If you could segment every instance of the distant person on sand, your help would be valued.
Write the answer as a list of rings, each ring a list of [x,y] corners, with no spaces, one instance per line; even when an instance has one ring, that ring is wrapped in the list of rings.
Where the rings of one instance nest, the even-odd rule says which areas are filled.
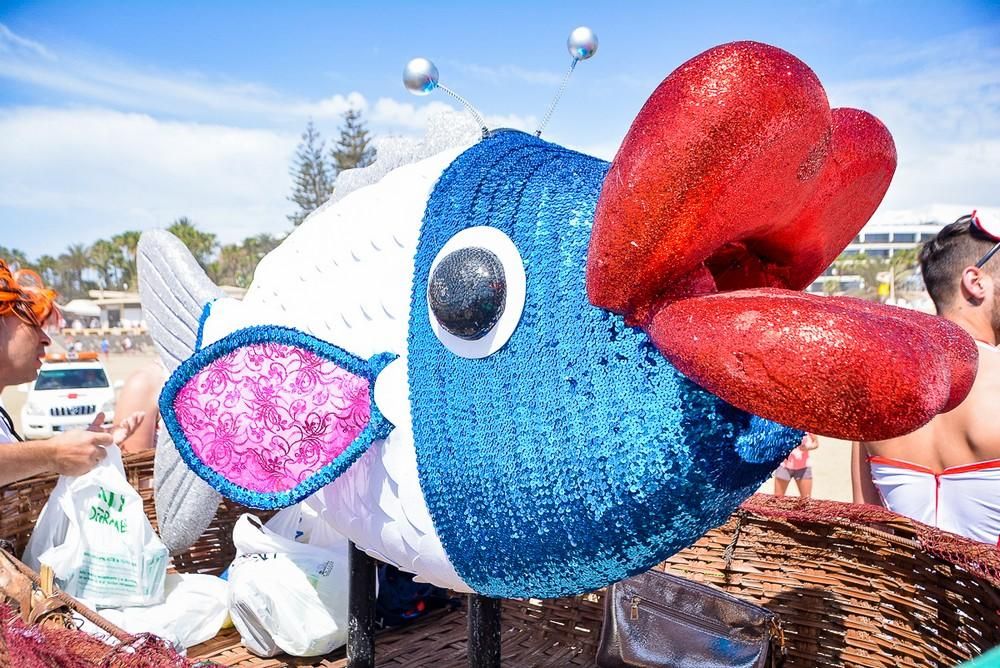
[[[105,360],[109,359],[110,344],[109,340],[105,336],[101,342],[101,351]]]
[[[978,372],[970,393],[959,406],[932,419],[927,425],[907,435],[885,441],[853,444],[852,471],[854,502],[881,505],[919,521],[993,545],[1000,541],[1000,419],[997,415],[1000,404],[1000,288],[1000,217],[989,221],[972,213],[949,225],[920,249],[920,264],[924,281],[939,315],[959,325],[977,341],[979,350]]]
[[[812,468],[809,464],[809,453],[819,447],[818,438],[813,434],[806,432],[803,436],[801,442],[774,472],[775,496],[784,496],[791,480],[795,480],[800,497],[807,498],[811,497],[812,483]]]

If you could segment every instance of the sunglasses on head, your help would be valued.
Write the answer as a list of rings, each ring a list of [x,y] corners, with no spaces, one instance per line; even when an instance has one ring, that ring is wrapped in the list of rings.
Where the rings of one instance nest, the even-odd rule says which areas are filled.
[[[35,309],[27,302],[19,300],[12,303],[12,312],[20,319],[24,322],[30,325],[41,328],[52,312],[42,313],[37,313]]]
[[[49,304],[42,300],[36,300],[29,297],[25,298],[22,292],[22,296],[15,297],[14,299],[5,300],[9,305],[7,312],[12,314],[25,323],[35,327],[42,328],[54,313],[55,309]]]
[[[0,258],[0,314],[5,315],[10,312],[23,322],[31,326],[41,328],[54,316],[58,321],[59,313],[55,303],[56,293],[44,287],[41,277],[35,272],[29,269],[21,269],[12,272],[6,262]]]
[[[993,220],[989,220],[984,223],[982,217],[978,215],[975,209],[970,216],[972,227],[985,237],[995,242],[994,246],[981,258],[975,264],[976,268],[982,268],[987,261],[1000,250],[1000,222]]]

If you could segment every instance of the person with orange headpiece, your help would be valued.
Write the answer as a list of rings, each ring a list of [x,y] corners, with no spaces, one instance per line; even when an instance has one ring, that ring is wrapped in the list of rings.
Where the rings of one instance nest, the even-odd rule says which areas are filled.
[[[34,381],[41,367],[46,347],[52,343],[44,328],[47,323],[60,317],[55,303],[56,293],[44,286],[40,277],[34,272],[27,270],[12,271],[5,261],[0,258],[0,392],[7,386]],[[131,415],[112,431],[103,429],[104,414],[100,412],[89,429],[69,431],[47,440],[30,443],[21,443],[14,447],[0,446],[0,486],[44,472],[75,476],[85,474],[104,458],[106,446],[124,439],[142,422],[142,414]],[[0,404],[0,444],[21,441],[7,412]]]

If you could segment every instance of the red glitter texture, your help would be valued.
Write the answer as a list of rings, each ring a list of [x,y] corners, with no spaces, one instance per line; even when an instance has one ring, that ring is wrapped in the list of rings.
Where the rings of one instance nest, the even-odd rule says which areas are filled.
[[[954,325],[939,319],[853,300],[823,298],[783,291],[728,292],[756,288],[803,289],[822,273],[873,214],[889,186],[897,161],[892,137],[880,121],[862,110],[831,109],[817,77],[801,60],[773,46],[742,41],[713,48],[683,64],[660,84],[637,116],[610,169],[597,205],[587,264],[587,290],[592,304],[620,313],[630,324],[645,327],[660,350],[686,375],[735,406],[779,422],[838,437],[874,440],[906,434],[959,403],[972,385],[978,353],[970,337]]]
[[[675,301],[658,311],[648,329],[653,342],[679,370],[724,400],[738,407],[749,407],[760,416],[820,434],[853,440],[882,440],[912,431],[954,402],[952,388],[952,366],[966,367],[958,361],[977,360],[975,343],[956,326],[931,316],[911,317],[902,309],[883,307],[852,298],[830,298],[777,289],[757,289],[718,294]],[[954,330],[962,336],[946,340],[941,333]],[[954,386],[971,385],[969,378],[963,377]],[[964,398],[969,386],[958,392]]]

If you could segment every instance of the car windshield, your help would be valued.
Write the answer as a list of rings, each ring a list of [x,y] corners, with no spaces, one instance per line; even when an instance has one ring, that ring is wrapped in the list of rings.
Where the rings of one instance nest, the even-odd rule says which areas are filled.
[[[57,390],[103,388],[109,387],[109,383],[104,370],[99,368],[83,369],[57,369],[43,370],[39,375],[35,384],[35,390]]]

